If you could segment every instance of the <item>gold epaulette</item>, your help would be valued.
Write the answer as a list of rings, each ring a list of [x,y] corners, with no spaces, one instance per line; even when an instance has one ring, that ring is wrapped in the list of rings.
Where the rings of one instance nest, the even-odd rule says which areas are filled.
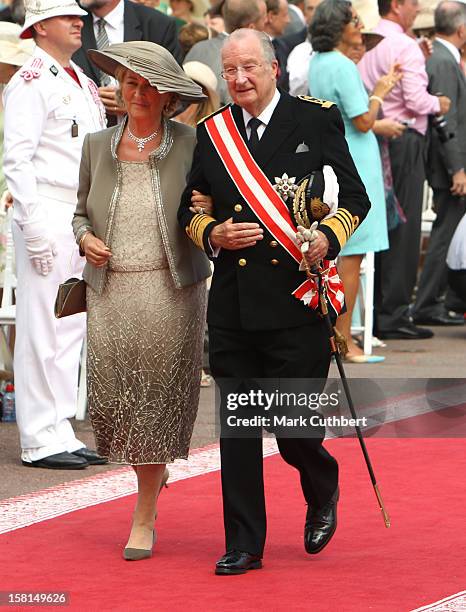
[[[304,101],[309,102],[320,105],[323,109],[328,109],[335,105],[335,103],[330,101],[319,99],[311,96],[299,95],[298,98]]]
[[[221,112],[231,104],[227,104],[225,105],[213,112],[207,115],[201,119],[197,122],[197,125],[199,125],[211,117]]]
[[[204,232],[207,226],[212,222],[216,222],[216,219],[206,214],[197,214],[193,216],[193,217],[188,227],[186,227],[186,232],[189,238],[200,248],[204,251],[204,245],[203,238]]]
[[[328,219],[323,220],[320,224],[329,227],[335,235],[340,245],[340,249],[343,247],[359,225],[359,217],[354,215],[354,218],[348,210],[339,207],[335,215]]]

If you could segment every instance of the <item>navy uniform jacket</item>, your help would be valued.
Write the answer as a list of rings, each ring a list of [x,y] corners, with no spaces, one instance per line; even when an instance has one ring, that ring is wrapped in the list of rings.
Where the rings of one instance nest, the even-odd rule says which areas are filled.
[[[211,255],[209,235],[214,226],[232,217],[235,222],[259,222],[264,230],[264,238],[254,246],[239,250],[221,249],[214,261],[215,269],[209,296],[208,323],[214,326],[232,329],[259,330],[279,329],[305,325],[316,320],[316,313],[290,294],[307,278],[296,262],[272,237],[245,202],[228,174],[214,148],[202,121],[197,130],[198,142],[186,188],[183,194],[178,216],[181,224],[197,245]],[[262,137],[255,159],[272,184],[285,173],[299,180],[312,171],[321,169],[326,163],[334,169],[340,186],[339,209],[334,217],[320,223],[319,229],[328,237],[330,245],[329,257],[334,258],[368,212],[370,205],[366,192],[350,155],[344,134],[344,128],[340,113],[335,105],[310,98],[306,100],[292,97],[282,91],[280,100]],[[214,204],[213,216],[193,214],[189,210],[191,194],[193,189],[212,196]],[[233,117],[244,139],[247,139],[241,108],[232,104]],[[296,153],[296,149],[304,143],[310,151]]]

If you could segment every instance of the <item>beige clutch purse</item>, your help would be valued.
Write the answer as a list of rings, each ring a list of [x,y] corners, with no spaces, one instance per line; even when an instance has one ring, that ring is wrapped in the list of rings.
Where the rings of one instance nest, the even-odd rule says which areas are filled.
[[[57,318],[61,318],[86,311],[86,285],[85,281],[74,278],[70,278],[59,286],[54,309],[56,319]]]

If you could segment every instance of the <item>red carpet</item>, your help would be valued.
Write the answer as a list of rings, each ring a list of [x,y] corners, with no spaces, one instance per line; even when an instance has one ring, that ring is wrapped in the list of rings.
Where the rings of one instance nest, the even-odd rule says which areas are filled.
[[[341,495],[339,527],[331,544],[319,555],[311,557],[304,553],[302,536],[305,508],[294,471],[276,456],[265,459],[269,523],[268,540],[263,569],[234,577],[213,576],[214,561],[223,553],[223,541],[219,473],[214,473],[177,482],[162,494],[158,524],[159,540],[152,560],[133,563],[124,562],[120,555],[126,539],[134,497],[128,497],[75,512],[0,536],[0,591],[69,591],[72,597],[68,610],[131,611],[208,611],[243,610],[339,612],[405,612],[464,590],[465,559],[464,476],[466,472],[465,440],[417,439],[370,439],[368,444],[383,495],[392,520],[392,529],[385,530],[356,440],[335,440],[327,444],[341,465]],[[44,611],[58,608],[40,607]]]

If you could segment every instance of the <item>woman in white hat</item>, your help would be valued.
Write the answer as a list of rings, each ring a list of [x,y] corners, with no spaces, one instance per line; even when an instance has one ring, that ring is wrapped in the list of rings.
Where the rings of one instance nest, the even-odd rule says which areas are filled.
[[[198,104],[190,104],[183,112],[176,116],[176,120],[196,128],[199,121],[220,108],[220,100],[216,91],[217,85],[217,79],[213,71],[207,65],[197,61],[191,61],[184,64],[183,68],[186,74],[196,83],[202,88],[202,92],[206,96],[205,100]]]
[[[28,41],[22,41],[19,37],[21,30],[20,26],[12,23],[4,22],[0,22],[0,85],[1,91],[7,85],[11,78],[20,67],[31,57],[33,45]],[[3,119],[4,119],[2,99],[0,95],[0,195],[7,188],[3,173]]]
[[[165,465],[179,458],[187,459],[198,404],[206,302],[205,279],[211,274],[208,259],[188,238],[177,223],[177,210],[191,164],[196,132],[192,128],[168,119],[179,99],[196,104],[204,99],[201,88],[188,77],[167,50],[154,43],[135,41],[112,45],[101,51],[89,50],[90,59],[102,70],[118,79],[122,101],[128,114],[121,125],[87,136],[83,146],[78,203],[73,222],[76,239],[87,261],[83,276],[87,284],[88,364],[88,405],[99,453],[112,462],[132,464],[138,478],[138,495],[130,536],[123,555],[127,561],[150,558],[155,538],[154,524],[158,494],[167,476]],[[205,208],[204,198],[199,194],[194,203]],[[200,225],[208,216],[199,214]]]

